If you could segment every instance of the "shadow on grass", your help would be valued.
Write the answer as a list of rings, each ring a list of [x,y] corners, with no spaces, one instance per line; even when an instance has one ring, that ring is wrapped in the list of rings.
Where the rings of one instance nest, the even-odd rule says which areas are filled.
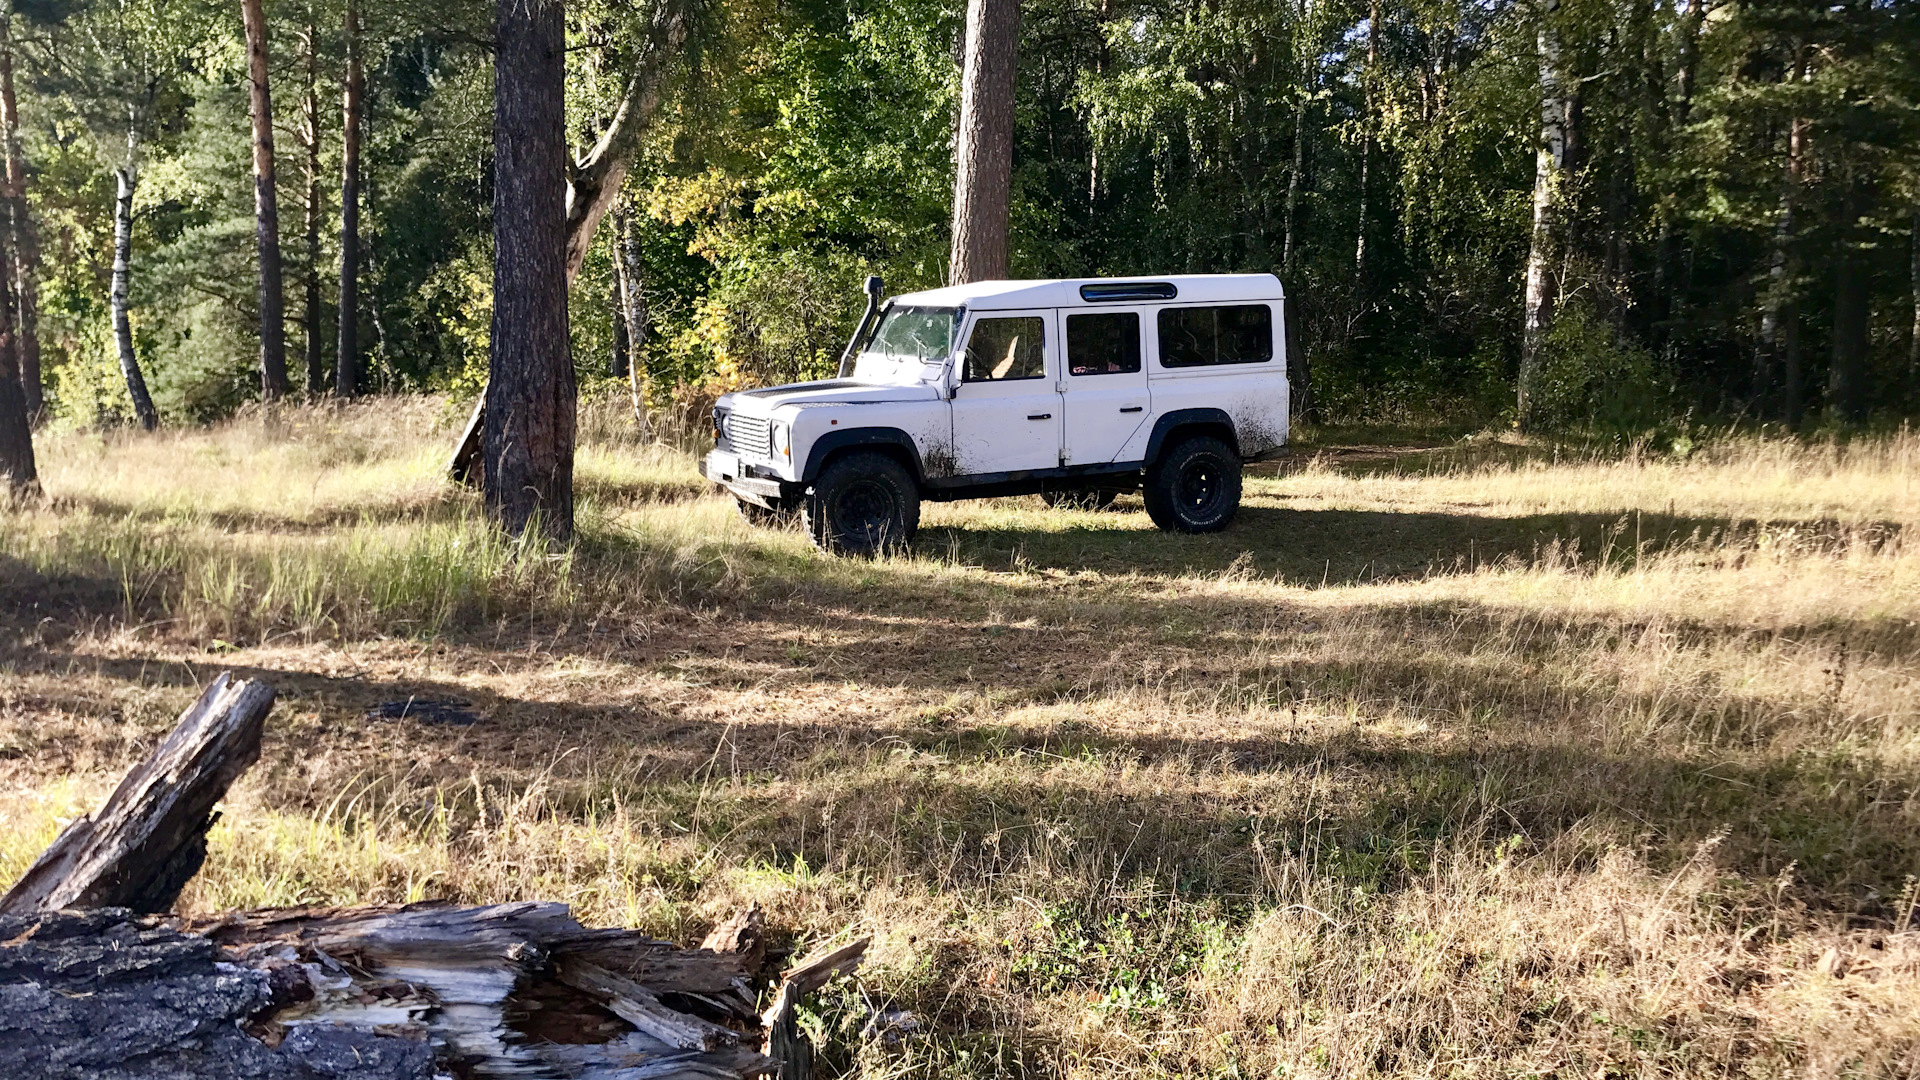
[[[1853,523],[1830,520],[1771,522],[1739,518],[1657,514],[1559,514],[1510,517],[1359,510],[1305,510],[1259,505],[1243,505],[1233,525],[1222,533],[1198,536],[1164,533],[1144,527],[1136,500],[1107,513],[1075,512],[1062,530],[944,526],[923,527],[915,550],[995,570],[1045,569],[1116,574],[1217,575],[1230,572],[1292,584],[1337,586],[1414,579],[1509,563],[1555,566],[1581,570],[1631,567],[1637,560],[1671,551],[1697,550],[1706,558],[1733,560],[1755,548],[1763,532],[1792,535],[1789,543],[1825,552],[1861,542],[1875,549],[1898,542],[1902,527],[1894,522]]]
[[[33,665],[140,686],[197,687],[223,666],[277,687],[282,702],[257,779],[289,811],[319,813],[351,782],[382,790],[396,808],[436,806],[478,779],[513,797],[538,788],[543,812],[581,823],[620,817],[646,835],[694,834],[734,860],[909,876],[939,888],[962,887],[1045,867],[1179,881],[1182,892],[1240,896],[1259,891],[1264,858],[1288,853],[1359,888],[1394,889],[1414,880],[1438,846],[1491,846],[1514,834],[1562,859],[1590,859],[1612,844],[1632,844],[1670,867],[1724,829],[1718,864],[1753,881],[1766,881],[1792,863],[1808,904],[1842,915],[1880,918],[1920,853],[1905,807],[1920,788],[1920,776],[1866,756],[1748,754],[1780,725],[1810,721],[1766,700],[1709,702],[1699,715],[1679,715],[1665,690],[1634,692],[1478,665],[1456,645],[1476,629],[1455,611],[1388,615],[1409,631],[1400,647],[1245,670],[1174,672],[1176,687],[1216,693],[1213,722],[1169,720],[1149,730],[1113,730],[1094,719],[1103,697],[1130,690],[1099,672],[1099,654],[1064,672],[1018,671],[979,689],[1000,695],[985,713],[932,708],[878,720],[769,719],[766,710],[729,710],[718,700],[688,708],[688,687],[595,690],[596,701],[541,700],[438,679],[372,680],[297,670],[43,652]],[[962,657],[998,673],[996,642],[983,633],[947,633],[947,663],[892,651],[878,620],[837,647],[856,668],[834,677],[855,694],[913,683],[933,695],[958,687],[952,664]],[[407,698],[466,699],[485,720],[465,729],[367,717],[373,706]],[[1380,733],[1341,720],[1341,703],[1362,699],[1430,720],[1413,733]],[[1659,734],[1578,719],[1605,713],[1661,721]],[[1236,710],[1259,704],[1271,710],[1260,725],[1233,722]],[[756,662],[778,667],[767,641]],[[1023,703],[1051,706],[1044,714],[1016,712]]]

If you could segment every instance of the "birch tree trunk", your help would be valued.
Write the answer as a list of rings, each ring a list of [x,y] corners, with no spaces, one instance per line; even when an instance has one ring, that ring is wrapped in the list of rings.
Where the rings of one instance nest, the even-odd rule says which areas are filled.
[[[21,383],[29,424],[37,420],[45,409],[39,342],[37,338],[39,250],[38,238],[26,197],[26,169],[19,136],[20,126],[14,80],[11,29],[11,2],[0,6],[0,124],[6,152],[6,196],[14,278],[18,304],[16,329]]]
[[[1295,110],[1291,166],[1285,202],[1282,263],[1282,276],[1291,277],[1295,264],[1297,206],[1301,187],[1304,162],[1304,130],[1307,108],[1304,93]]]
[[[354,397],[360,391],[357,310],[359,251],[360,118],[363,81],[357,0],[347,0],[345,17],[346,73],[343,89],[341,220],[335,395],[345,398]]]
[[[1771,245],[1758,340],[1755,349],[1750,397],[1756,411],[1764,415],[1766,399],[1774,381],[1774,367],[1780,368],[1782,416],[1791,425],[1800,419],[1801,386],[1797,350],[1797,315],[1793,286],[1795,268],[1792,250],[1797,202],[1802,182],[1809,127],[1808,119],[1796,117],[1790,122],[1787,159],[1783,169]],[[1788,81],[1794,84],[1808,77],[1807,51],[1800,49]],[[1794,354],[1790,365],[1786,354],[1789,340]]]
[[[639,55],[632,61],[633,74],[611,122],[589,153],[569,168],[566,202],[566,269],[569,286],[577,276],[598,227],[618,196],[639,146],[641,135],[657,110],[671,65],[684,44],[691,24],[694,0],[666,0],[657,7]]]
[[[649,381],[644,349],[648,336],[648,315],[645,291],[645,268],[633,219],[634,215],[629,207],[618,221],[618,246],[615,263],[619,270],[622,313],[629,349],[628,381],[639,437],[650,441],[652,437],[648,399]]]
[[[1354,265],[1356,298],[1364,301],[1364,284],[1366,268],[1370,178],[1377,110],[1376,92],[1380,18],[1381,14],[1379,0],[1371,0],[1369,7],[1366,64],[1363,75],[1366,115],[1362,118],[1363,139],[1359,183]]]
[[[136,185],[134,168],[130,162],[115,170],[116,188],[114,227],[114,255],[110,291],[111,318],[118,359],[138,421],[144,429],[150,431],[158,427],[158,417],[134,351],[128,307],[131,259],[132,202]],[[129,134],[128,145],[130,159],[134,140]]]
[[[952,243],[949,279],[951,284],[1005,278],[1009,272],[1008,238],[1010,211],[1011,160],[1014,128],[1014,96],[1019,18],[1018,0],[969,0],[966,17],[966,39],[956,155],[956,177]]]
[[[309,4],[304,44],[304,56],[306,80],[303,107],[306,194],[304,202],[304,238],[306,254],[303,313],[307,397],[316,401],[325,391],[324,333],[320,275],[320,233],[323,196],[321,182],[320,133],[321,112],[319,103],[317,49],[318,28]]]
[[[1561,287],[1556,267],[1562,256],[1564,200],[1566,194],[1573,105],[1563,69],[1560,40],[1555,20],[1559,14],[1560,0],[1545,0],[1537,33],[1541,111],[1541,134],[1536,154],[1532,231],[1525,283],[1523,337],[1517,389],[1517,417],[1523,430],[1538,423],[1536,396],[1544,358],[1541,348],[1551,326]]]
[[[259,280],[260,356],[263,399],[273,402],[290,392],[286,366],[284,300],[277,203],[273,121],[269,83],[269,61],[266,25],[262,0],[240,0],[248,56]]]
[[[565,40],[563,0],[497,0],[494,131],[494,302],[483,436],[484,494],[488,510],[508,531],[521,536],[533,528],[562,543],[572,538],[576,386],[569,350],[567,314],[567,159],[564,118]]]

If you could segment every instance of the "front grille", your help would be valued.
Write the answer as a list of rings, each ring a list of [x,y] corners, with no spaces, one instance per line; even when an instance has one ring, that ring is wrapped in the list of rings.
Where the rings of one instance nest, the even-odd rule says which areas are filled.
[[[727,437],[732,449],[744,458],[754,458],[771,461],[770,423],[767,419],[729,414],[726,419]]]

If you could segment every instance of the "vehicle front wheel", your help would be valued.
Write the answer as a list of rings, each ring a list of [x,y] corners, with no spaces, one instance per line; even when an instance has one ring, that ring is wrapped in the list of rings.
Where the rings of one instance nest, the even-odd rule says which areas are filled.
[[[882,453],[860,452],[836,460],[823,470],[802,503],[807,533],[823,551],[864,557],[907,545],[918,530],[920,507],[920,496],[910,474],[896,459]]]
[[[1150,517],[1163,530],[1202,533],[1220,531],[1229,525],[1237,512],[1242,488],[1242,464],[1237,453],[1222,440],[1209,436],[1195,436],[1172,446],[1148,472],[1142,494]]]
[[[1108,509],[1116,500],[1121,492],[1113,489],[1081,489],[1074,490],[1042,492],[1041,498],[1048,507],[1056,509],[1099,511]]]

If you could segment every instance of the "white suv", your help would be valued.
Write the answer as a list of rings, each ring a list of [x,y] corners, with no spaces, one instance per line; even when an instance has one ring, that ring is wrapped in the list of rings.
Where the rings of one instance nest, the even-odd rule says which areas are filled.
[[[897,296],[881,306],[879,279],[868,279],[869,308],[841,361],[841,378],[727,394],[714,407],[715,448],[703,462],[704,475],[732,492],[749,521],[770,521],[798,510],[815,542],[827,550],[866,554],[913,538],[921,502],[1038,493],[1055,505],[1106,506],[1122,491],[1142,490],[1148,513],[1160,528],[1202,533],[1227,527],[1239,506],[1242,463],[1277,451],[1288,437],[1289,405],[1282,288],[1273,275],[1209,275],[1140,280],[989,281]]]

